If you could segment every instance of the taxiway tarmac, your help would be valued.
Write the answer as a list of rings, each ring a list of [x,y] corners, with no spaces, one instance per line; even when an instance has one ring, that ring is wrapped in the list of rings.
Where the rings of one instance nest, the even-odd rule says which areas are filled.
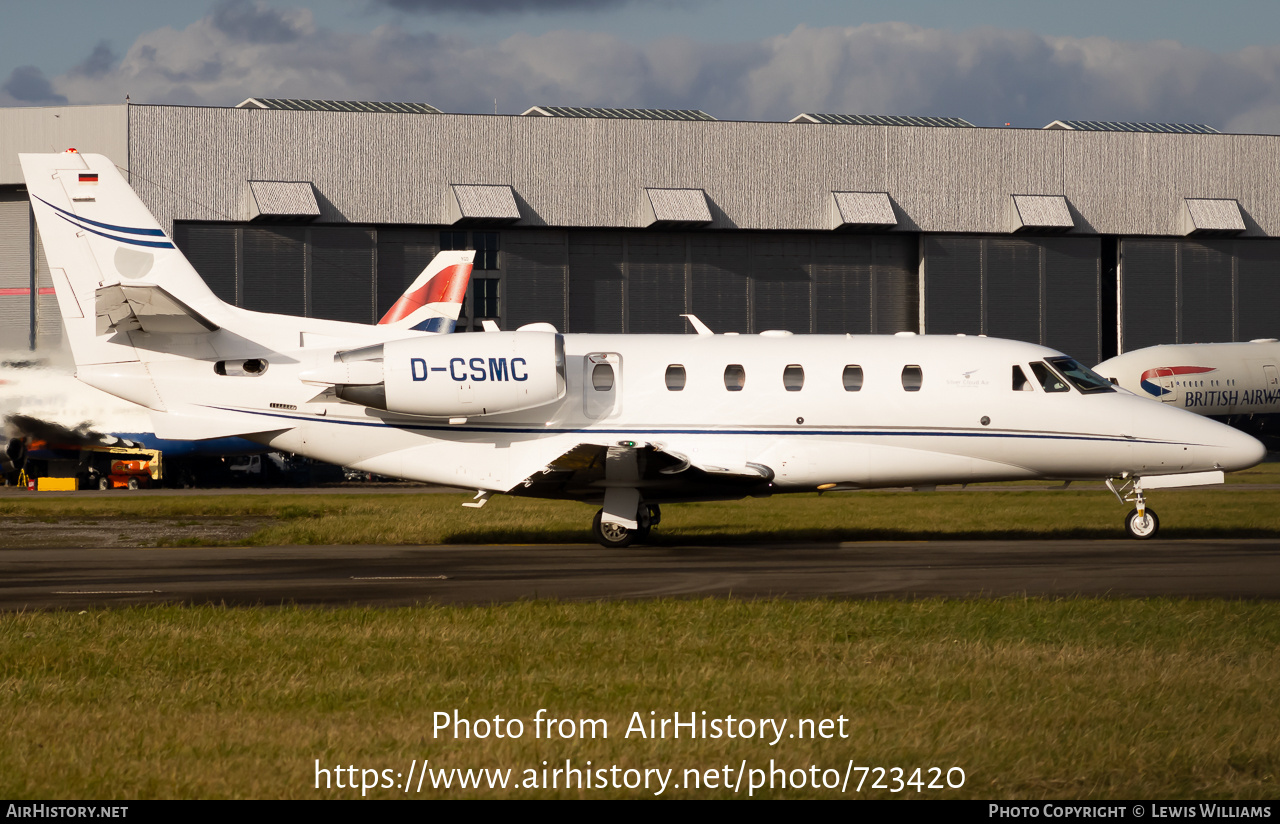
[[[636,547],[617,551],[589,545],[468,546],[334,546],[129,549],[11,549],[0,551],[0,610],[59,609],[163,603],[250,605],[340,605],[485,604],[527,599],[604,600],[673,597],[824,597],[853,598],[950,596],[1166,596],[1280,599],[1280,539],[1224,539],[1167,541],[935,541],[729,547]]]

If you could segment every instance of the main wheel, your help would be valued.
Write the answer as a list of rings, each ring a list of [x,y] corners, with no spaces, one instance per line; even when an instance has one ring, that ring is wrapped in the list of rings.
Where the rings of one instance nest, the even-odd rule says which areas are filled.
[[[111,489],[111,483],[109,479],[103,475],[98,478],[97,485],[98,489],[103,491]]]
[[[1159,520],[1154,510],[1148,507],[1143,517],[1139,517],[1138,512],[1136,508],[1129,513],[1125,521],[1125,527],[1128,534],[1135,539],[1150,539],[1159,531]]]
[[[637,537],[638,530],[632,530],[617,524],[602,522],[603,509],[595,514],[592,527],[594,537],[603,546],[611,548],[624,548],[631,545]]]

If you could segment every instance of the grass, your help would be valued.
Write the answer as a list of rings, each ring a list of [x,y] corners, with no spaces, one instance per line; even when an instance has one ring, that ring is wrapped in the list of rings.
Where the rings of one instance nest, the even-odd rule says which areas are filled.
[[[159,545],[202,545],[554,543],[588,542],[592,508],[576,502],[546,501],[497,496],[482,511],[462,508],[466,495],[247,495],[239,496],[161,496],[70,498],[0,498],[0,535],[15,530],[6,540],[13,546],[23,523],[97,522],[114,533],[123,524],[170,520],[174,528],[148,531]],[[652,543],[740,544],[751,542],[891,540],[922,539],[1123,538],[1122,519],[1129,507],[1120,505],[1108,492],[1096,490],[1034,491],[997,489],[980,491],[895,492],[883,491],[788,495],[764,499],[665,506]],[[1155,491],[1147,499],[1161,517],[1163,538],[1266,537],[1280,536],[1280,490],[1209,488]],[[212,521],[236,523],[255,518],[262,526],[246,529],[244,538],[192,537],[187,528]]]
[[[1280,661],[1280,604],[1186,600],[745,601],[709,600],[602,604],[528,602],[488,608],[300,609],[145,608],[0,616],[0,715],[6,727],[0,755],[0,798],[288,797],[357,797],[360,790],[315,789],[315,764],[407,772],[412,760],[449,767],[533,769],[564,764],[674,769],[739,767],[843,768],[847,765],[962,768],[968,776],[962,789],[919,793],[931,798],[1274,798],[1280,790]],[[762,740],[623,737],[633,711],[645,719],[706,710],[707,717],[788,719],[787,734],[801,718],[846,720],[847,738]],[[522,738],[460,738],[432,732],[433,712],[456,710],[463,718],[522,718]],[[590,741],[534,738],[532,718],[541,707],[557,718],[605,719],[610,735]],[[419,797],[647,797],[646,790],[431,790],[429,780]],[[840,797],[837,791],[805,788],[757,792],[757,797]],[[731,790],[670,788],[665,797],[727,797]],[[374,797],[406,797],[400,790],[374,789]],[[893,797],[893,792],[866,789],[862,796]]]

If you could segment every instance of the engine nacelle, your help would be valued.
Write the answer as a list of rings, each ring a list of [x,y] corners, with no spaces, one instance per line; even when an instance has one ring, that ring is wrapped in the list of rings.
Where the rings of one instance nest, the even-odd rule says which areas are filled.
[[[393,412],[432,417],[471,417],[520,411],[553,403],[564,397],[566,390],[564,344],[561,335],[550,332],[516,332],[450,334],[400,340],[339,354],[338,360],[350,364],[381,360],[382,383],[366,385],[337,385],[337,395],[346,400]]]

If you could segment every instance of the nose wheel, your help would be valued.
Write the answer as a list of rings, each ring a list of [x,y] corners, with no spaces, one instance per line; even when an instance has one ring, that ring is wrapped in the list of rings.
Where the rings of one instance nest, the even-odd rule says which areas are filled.
[[[1139,509],[1134,508],[1127,516],[1125,522],[1126,532],[1133,538],[1143,540],[1152,538],[1157,532],[1159,528],[1159,520],[1154,510],[1150,508],[1145,508],[1141,515]]]
[[[1141,480],[1137,477],[1116,479],[1121,481],[1119,490],[1112,479],[1107,479],[1106,484],[1121,503],[1133,503],[1137,506],[1127,514],[1125,521],[1125,529],[1129,536],[1135,539],[1144,540],[1154,537],[1159,529],[1159,520],[1154,510],[1146,506]]]

